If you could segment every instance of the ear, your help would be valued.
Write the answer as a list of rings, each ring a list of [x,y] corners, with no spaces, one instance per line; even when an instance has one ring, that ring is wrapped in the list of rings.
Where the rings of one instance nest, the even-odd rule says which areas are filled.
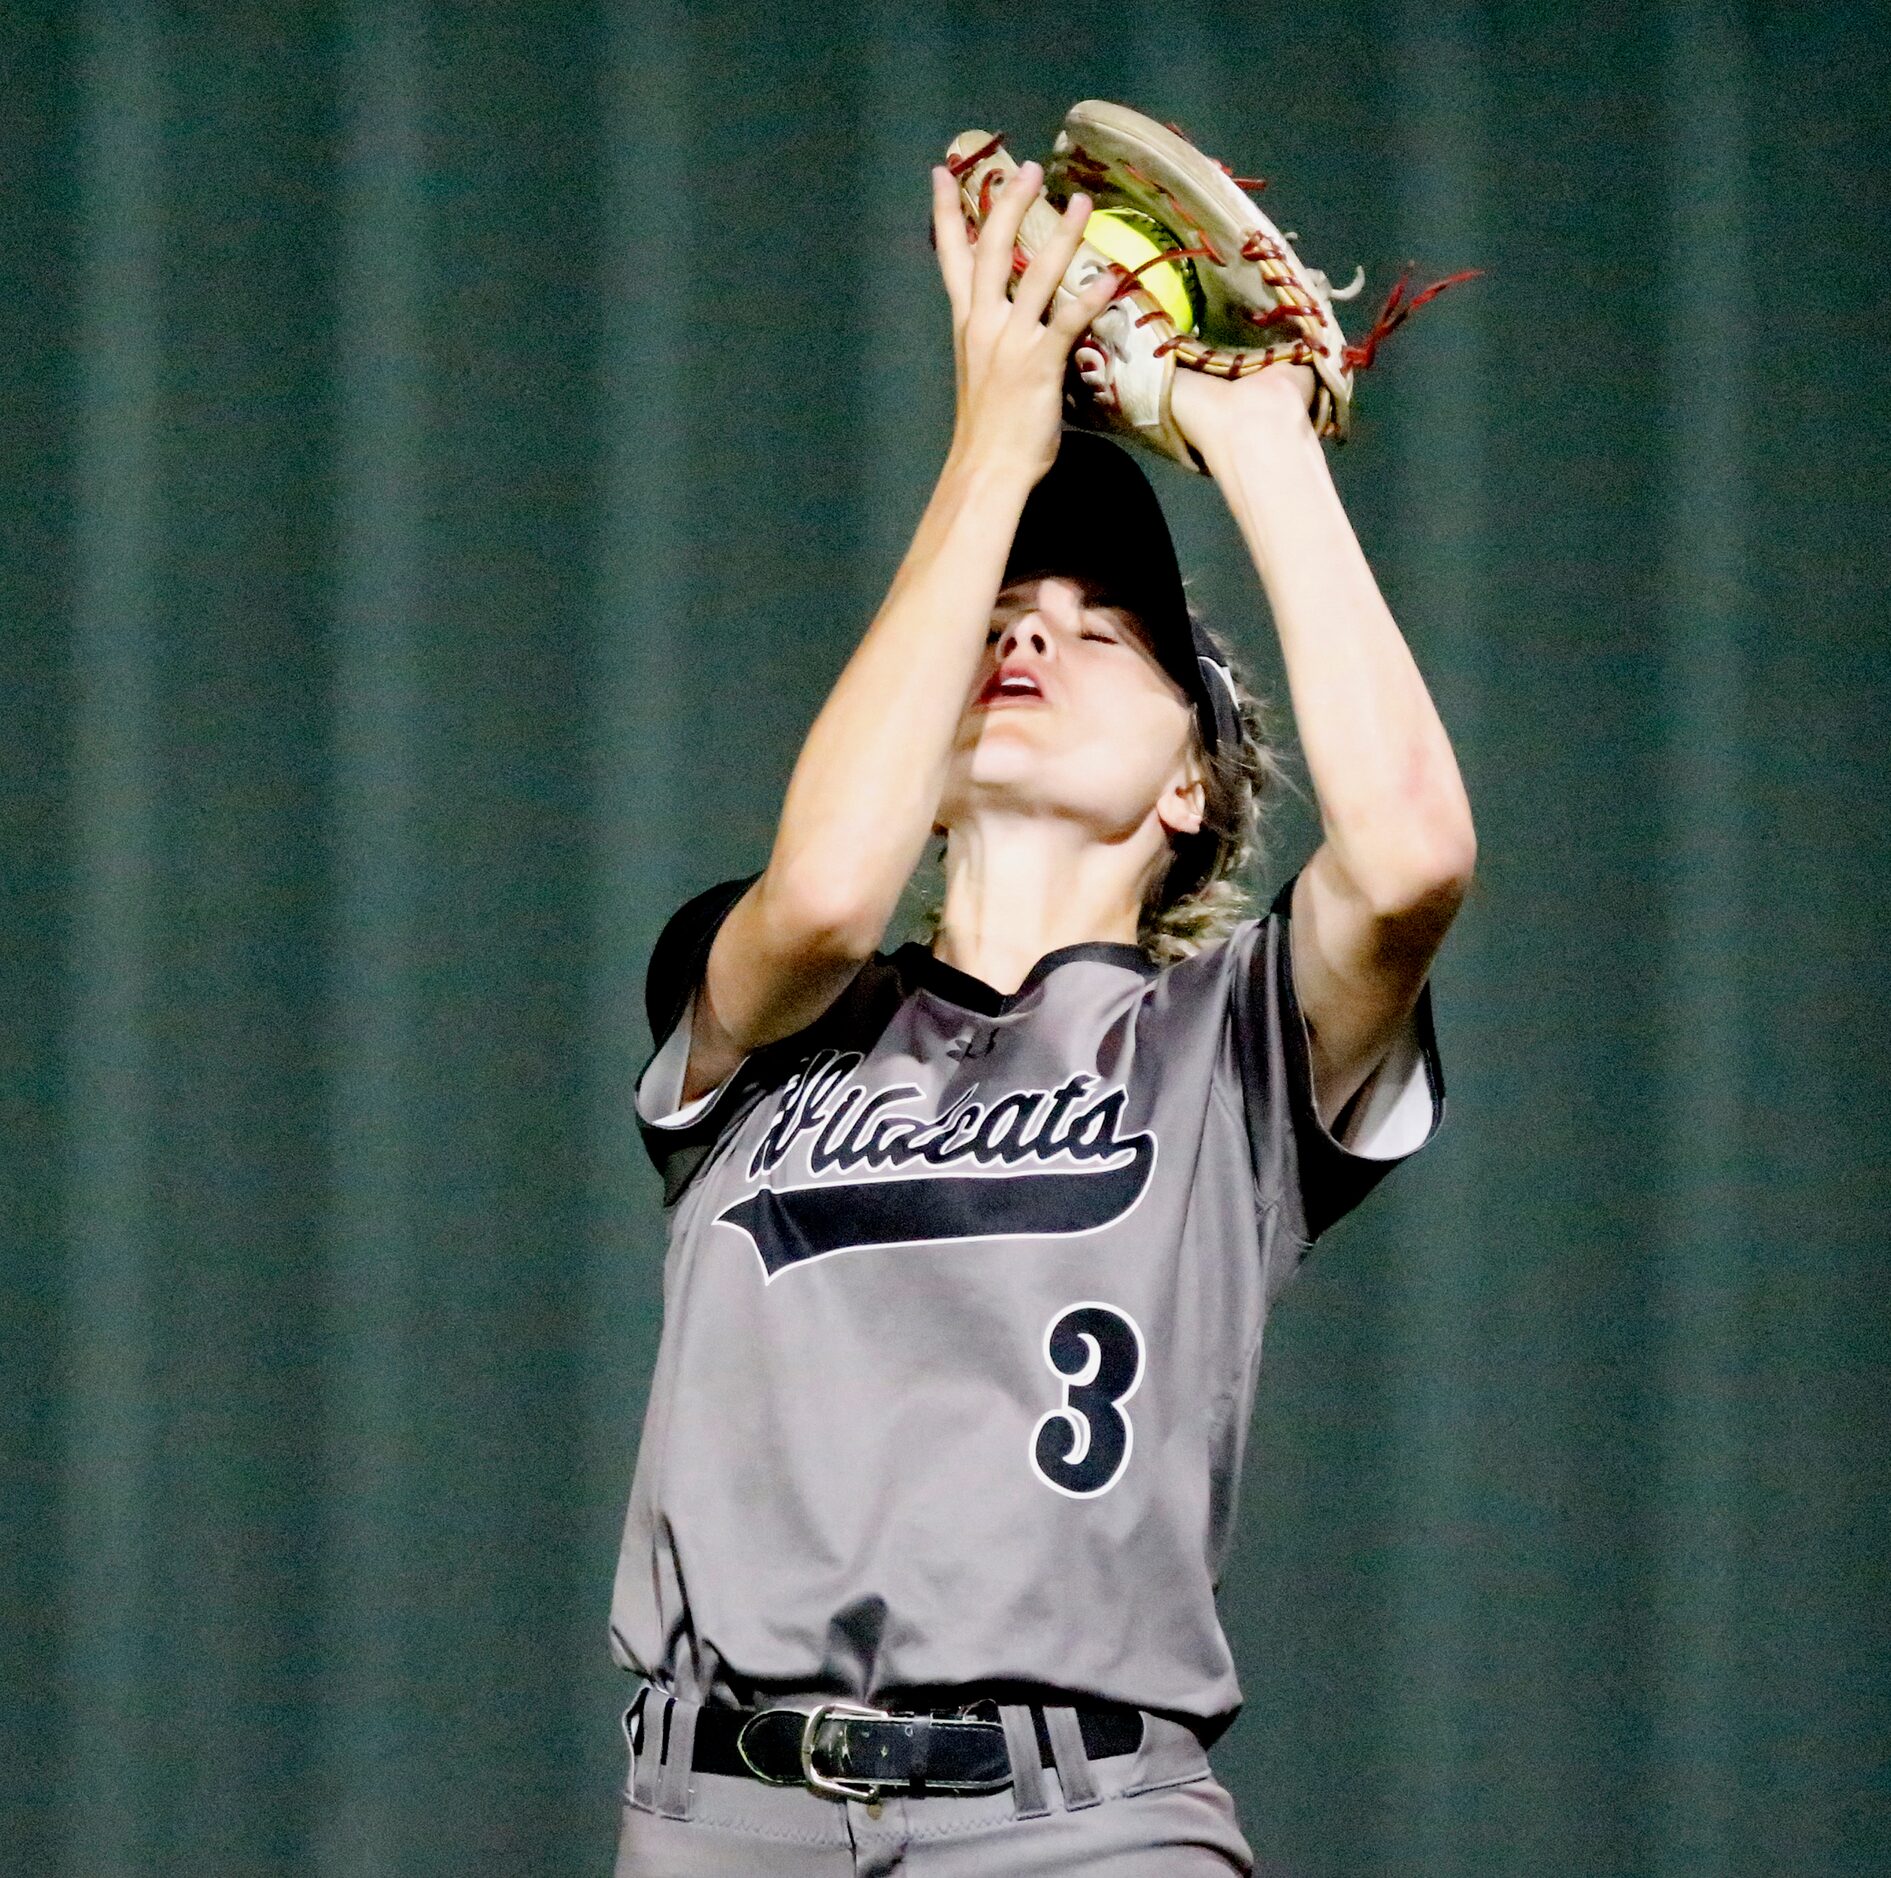
[[[1156,806],[1158,817],[1169,836],[1196,834],[1202,827],[1205,799],[1203,782],[1192,764],[1166,788]]]

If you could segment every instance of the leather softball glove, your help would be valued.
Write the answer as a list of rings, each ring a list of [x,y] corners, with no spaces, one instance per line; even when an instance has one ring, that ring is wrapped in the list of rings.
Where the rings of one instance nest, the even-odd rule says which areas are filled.
[[[1282,361],[1311,367],[1314,385],[1309,414],[1318,434],[1343,442],[1349,432],[1355,373],[1373,364],[1379,345],[1418,307],[1481,269],[1463,270],[1406,299],[1407,267],[1363,341],[1348,343],[1333,309],[1363,287],[1363,269],[1343,290],[1300,260],[1292,244],[1299,236],[1279,230],[1253,200],[1265,181],[1238,177],[1176,130],[1120,104],[1089,99],[1070,108],[1045,167],[1045,188],[1021,221],[1013,261],[1013,280],[1056,230],[1059,211],[1078,190],[1092,198],[1092,216],[1058,293],[1081,291],[1100,269],[1115,266],[1125,273],[1123,287],[1074,347],[1065,405],[1069,422],[1122,436],[1195,471],[1206,472],[1172,416],[1170,393],[1177,368],[1237,379]],[[1001,136],[970,129],[953,140],[946,153],[974,239],[997,193],[1018,173]]]

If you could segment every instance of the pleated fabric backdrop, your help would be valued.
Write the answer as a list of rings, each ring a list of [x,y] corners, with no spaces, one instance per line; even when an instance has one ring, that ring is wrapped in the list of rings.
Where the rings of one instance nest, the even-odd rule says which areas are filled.
[[[1570,9],[1410,0],[1303,8],[893,6],[176,5],[100,3],[7,11],[0,223],[3,1202],[0,1867],[28,1875],[570,1873],[607,1871],[622,1761],[605,1607],[659,1315],[660,1213],[630,1122],[643,952],[681,895],[761,861],[796,741],[891,576],[939,464],[952,406],[947,321],[926,239],[926,165],[974,123],[1040,153],[1071,99],[1124,98],[1272,182],[1269,204],[1334,278],[1484,267],[1391,342],[1337,465],[1350,511],[1455,737],[1480,822],[1482,878],[1434,976],[1452,1111],[1441,1140],[1323,1244],[1273,1320],[1226,1609],[1249,1701],[1217,1759],[1269,1868],[1295,1874],[1867,1874],[1891,1856],[1887,1379],[1886,591],[1891,398],[1883,332],[1891,28],[1864,6]],[[1265,605],[1211,485],[1161,480],[1202,602],[1279,689]],[[1263,886],[1300,864],[1314,828],[1294,810]]]

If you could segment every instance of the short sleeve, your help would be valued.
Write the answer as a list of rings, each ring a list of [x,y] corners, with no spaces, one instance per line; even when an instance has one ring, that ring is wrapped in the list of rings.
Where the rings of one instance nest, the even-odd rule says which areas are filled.
[[[1387,1054],[1329,1128],[1319,1118],[1312,1081],[1310,1041],[1294,980],[1290,924],[1294,876],[1285,883],[1257,928],[1233,986],[1236,1050],[1255,1165],[1263,1199],[1280,1205],[1297,1237],[1308,1246],[1360,1204],[1387,1175],[1434,1138],[1444,1119],[1445,1095],[1429,978]]]
[[[664,1180],[666,1204],[673,1202],[740,1106],[743,1078],[739,1070],[718,1088],[683,1106],[679,1100],[689,1053],[689,1022],[717,931],[755,877],[721,883],[690,899],[669,918],[652,950],[645,981],[645,1003],[654,1049],[636,1083],[636,1115],[645,1148]]]
[[[780,1085],[815,1049],[868,1049],[902,999],[901,976],[893,960],[878,954],[865,963],[825,1012],[800,1031],[753,1050],[720,1086],[686,1104],[681,1101],[689,1053],[689,1025],[715,939],[726,917],[757,877],[753,875],[713,887],[685,904],[668,920],[652,951],[646,979],[646,1006],[654,1048],[636,1083],[636,1117],[644,1147],[663,1179],[665,1207],[674,1206],[696,1173],[766,1094]]]

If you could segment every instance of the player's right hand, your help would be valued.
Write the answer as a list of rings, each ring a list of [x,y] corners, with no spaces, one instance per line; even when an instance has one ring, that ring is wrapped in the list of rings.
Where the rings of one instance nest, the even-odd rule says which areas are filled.
[[[952,452],[962,460],[985,460],[1026,471],[1034,483],[1055,461],[1061,424],[1066,361],[1077,339],[1120,289],[1123,274],[1113,266],[1079,292],[1063,295],[1047,320],[1046,312],[1082,239],[1092,200],[1080,193],[1069,201],[1055,236],[1033,258],[1008,297],[1018,225],[1044,185],[1042,166],[1033,160],[1020,166],[1014,182],[1002,188],[975,241],[966,225],[957,181],[943,164],[932,170],[935,249],[952,311],[957,391]]]

